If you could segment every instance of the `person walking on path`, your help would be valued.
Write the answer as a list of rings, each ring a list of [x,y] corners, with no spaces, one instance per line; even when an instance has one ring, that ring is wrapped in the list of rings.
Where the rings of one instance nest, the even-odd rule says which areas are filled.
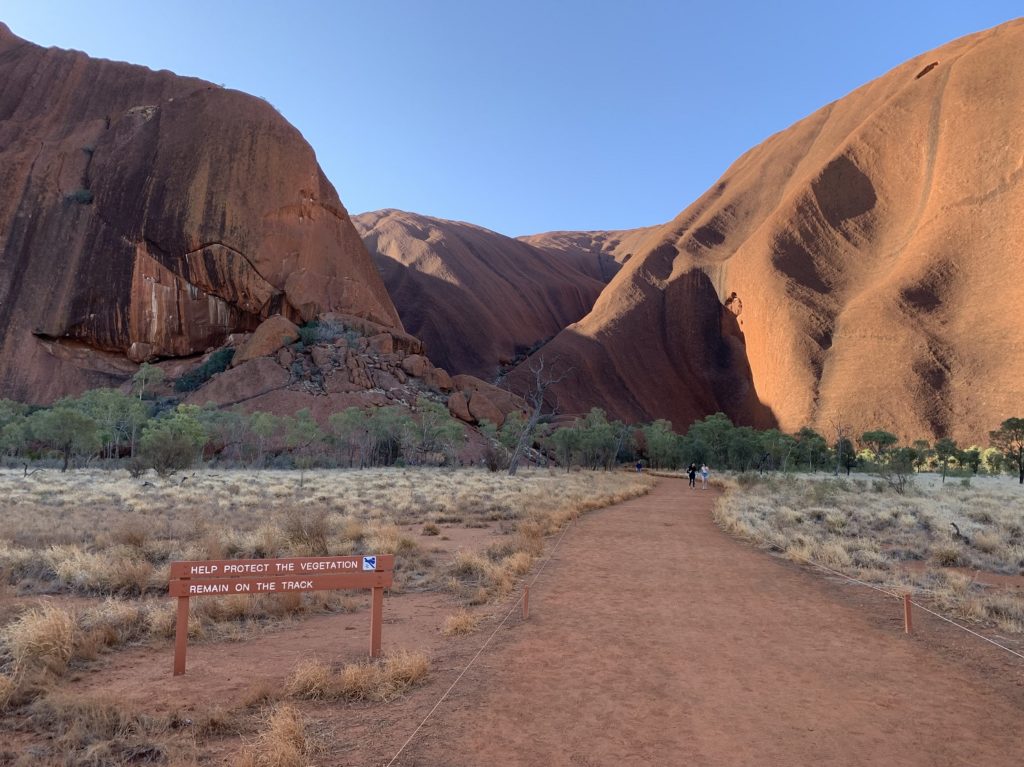
[[[638,460],[635,466],[637,474],[638,473],[642,473],[642,461]]]
[[[709,469],[705,462],[700,468],[700,472],[702,483],[702,489],[707,489],[708,485]]]
[[[688,469],[689,487],[695,489],[695,482],[697,471],[697,467],[695,463],[691,463]]]

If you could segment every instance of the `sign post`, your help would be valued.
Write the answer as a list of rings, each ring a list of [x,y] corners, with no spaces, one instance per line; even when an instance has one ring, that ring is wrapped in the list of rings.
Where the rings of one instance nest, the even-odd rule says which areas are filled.
[[[370,657],[380,656],[382,632],[383,598],[384,590],[393,584],[394,555],[236,560],[180,561],[171,563],[169,595],[177,598],[174,670],[174,676],[185,674],[189,612],[189,599],[195,596],[299,592],[342,589],[371,589]]]

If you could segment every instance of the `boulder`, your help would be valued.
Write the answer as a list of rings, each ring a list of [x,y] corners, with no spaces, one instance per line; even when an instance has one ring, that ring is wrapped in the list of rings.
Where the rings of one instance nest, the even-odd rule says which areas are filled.
[[[418,378],[422,378],[431,367],[429,360],[424,356],[417,354],[411,354],[403,359],[401,365],[402,369],[409,375]]]
[[[317,368],[324,369],[332,367],[333,359],[333,352],[332,347],[322,346],[314,346],[310,351],[311,357],[314,364]]]
[[[287,386],[290,379],[289,373],[272,359],[264,357],[260,357],[216,375],[200,389],[192,394],[186,399],[186,403],[200,406],[210,403],[220,406],[230,405],[250,399]]]
[[[394,339],[390,333],[385,332],[369,337],[368,341],[370,350],[380,355],[392,354],[394,350]]]
[[[469,410],[466,396],[461,392],[454,392],[448,399],[448,408],[451,415],[460,420],[467,423],[473,423],[474,420]]]
[[[470,396],[468,402],[468,410],[473,419],[477,422],[488,421],[499,427],[505,422],[505,414],[482,391],[476,390]]]
[[[291,366],[295,359],[295,356],[289,348],[283,347],[276,353],[277,360],[283,369],[290,369]]]
[[[275,315],[261,323],[252,336],[244,345],[237,350],[232,360],[232,367],[236,367],[250,360],[275,354],[278,350],[299,339],[298,327],[291,321],[280,315]]]
[[[424,354],[424,344],[417,338],[405,332],[402,328],[383,324],[361,317],[334,312],[326,312],[319,315],[319,321],[324,322],[331,322],[353,330],[359,335],[369,337],[386,332],[392,335],[394,351],[406,354]]]
[[[458,390],[465,392],[469,399],[473,393],[479,392],[484,395],[486,399],[506,415],[511,412],[524,409],[525,405],[522,398],[506,390],[470,375],[458,375],[452,378],[452,385]]]
[[[379,388],[388,391],[400,386],[400,381],[391,373],[385,370],[373,370],[370,375],[371,380],[375,388]]]
[[[442,368],[428,368],[424,380],[428,387],[436,391],[444,393],[452,391],[454,387],[452,379],[446,371]]]
[[[324,390],[330,394],[349,393],[359,391],[364,391],[365,387],[359,385],[353,382],[349,373],[347,370],[339,368],[328,373],[324,376]]]

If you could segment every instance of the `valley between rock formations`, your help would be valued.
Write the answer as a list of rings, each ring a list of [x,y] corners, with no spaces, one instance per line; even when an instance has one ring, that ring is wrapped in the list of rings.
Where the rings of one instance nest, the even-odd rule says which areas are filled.
[[[881,426],[905,439],[946,437],[977,442],[1017,408],[1024,346],[1014,326],[1024,287],[1016,277],[1024,235],[1024,132],[1014,107],[1024,98],[1024,21],[1017,20],[923,53],[775,135],[740,157],[712,188],[667,224],[626,231],[545,233],[513,239],[469,224],[391,210],[361,214],[354,225],[303,138],[262,100],[194,79],[33,45],[0,28],[0,182],[0,384],[6,397],[44,403],[91,387],[121,385],[147,359],[178,376],[221,345],[236,346],[272,314],[303,324],[327,314],[369,323],[401,342],[409,329],[433,367],[523,393],[536,359],[554,360],[567,375],[550,393],[549,404],[567,417],[597,406],[627,423],[666,418],[680,431],[704,415],[722,410],[737,423],[793,431],[806,424],[826,432],[839,422],[856,432]],[[232,369],[239,392],[225,391],[228,381],[211,382],[210,399],[227,404],[254,387]],[[316,406],[324,387],[296,386],[304,393],[280,407]],[[391,390],[367,377],[370,406]],[[290,385],[316,379],[325,371],[292,371]]]

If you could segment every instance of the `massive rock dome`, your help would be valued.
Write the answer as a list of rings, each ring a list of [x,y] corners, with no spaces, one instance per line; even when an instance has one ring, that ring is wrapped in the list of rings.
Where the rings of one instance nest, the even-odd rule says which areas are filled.
[[[58,49],[45,49],[20,39],[0,23],[0,395],[40,403],[90,387],[120,382],[141,360],[197,355],[276,313],[301,322],[328,311],[359,317],[401,330],[400,320],[381,280],[334,189],[317,164],[314,152],[296,129],[263,100],[202,81]]]
[[[397,306],[406,329],[423,340],[432,359],[452,372],[471,374],[490,381],[500,376],[503,369],[587,313],[606,283],[619,267],[614,258],[582,250],[544,249],[475,225],[394,210],[383,210],[357,215],[353,218]]]
[[[739,158],[709,191],[668,224],[644,232],[632,255],[586,317],[564,330],[540,352],[572,372],[553,392],[562,412],[580,412],[595,404],[628,421],[664,417],[683,430],[696,417],[720,409],[742,422],[777,425],[790,431],[808,423],[829,432],[838,423],[859,430],[881,426],[907,438],[947,435],[965,441],[981,440],[1005,418],[1020,414],[1024,384],[1024,340],[1018,326],[1024,293],[1024,131],[1024,21],[1018,20],[953,42],[911,60],[772,137]],[[525,384],[529,372],[521,369],[515,377]]]

